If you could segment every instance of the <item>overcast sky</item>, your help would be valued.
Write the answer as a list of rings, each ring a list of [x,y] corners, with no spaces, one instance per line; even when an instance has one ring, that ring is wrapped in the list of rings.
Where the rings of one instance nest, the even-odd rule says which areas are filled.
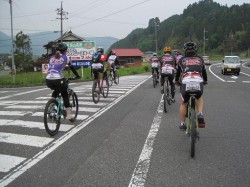
[[[59,31],[61,30],[59,18],[56,9],[61,7],[61,3],[62,1],[64,11],[68,12],[67,17],[68,19],[63,21],[63,32],[72,30],[72,32],[80,36],[85,37],[95,36],[96,37],[111,36],[120,39],[124,38],[133,30],[137,28],[146,28],[148,25],[149,19],[157,17],[162,21],[175,14],[182,14],[184,9],[190,4],[199,1],[197,0],[62,0],[13,0],[13,21],[14,35],[21,30],[26,34],[44,31]],[[11,30],[10,7],[9,0],[0,0],[0,30],[6,34],[11,35]],[[250,0],[214,0],[214,2],[229,6],[236,4],[241,5],[244,3],[250,3]]]

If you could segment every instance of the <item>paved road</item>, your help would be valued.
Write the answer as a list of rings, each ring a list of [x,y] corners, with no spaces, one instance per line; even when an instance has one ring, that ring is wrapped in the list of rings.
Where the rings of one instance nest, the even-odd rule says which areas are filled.
[[[80,120],[71,126],[65,121],[65,126],[59,134],[51,139],[44,130],[40,113],[44,104],[49,95],[50,91],[44,87],[33,88],[11,89],[1,90],[0,115],[0,165],[10,160],[3,156],[16,156],[11,159],[17,163],[7,171],[2,171],[0,185],[17,186],[250,186],[250,161],[249,130],[250,70],[247,66],[243,66],[241,75],[237,77],[230,75],[221,75],[218,63],[207,68],[209,83],[205,88],[204,98],[205,102],[204,112],[207,127],[200,132],[201,138],[197,145],[196,157],[192,160],[189,155],[189,139],[183,132],[178,130],[179,118],[179,92],[177,88],[176,103],[171,106],[168,113],[163,113],[161,95],[159,91],[159,85],[154,89],[148,75],[123,77],[120,85],[114,87],[108,101],[102,98],[99,105],[93,105],[89,98],[91,83],[78,83],[72,86],[77,92],[81,100]],[[24,138],[16,135],[26,135],[26,144],[21,144]],[[13,134],[20,142],[15,142],[10,138]],[[11,111],[22,111],[23,113],[11,115]],[[38,140],[33,137],[43,138]]]

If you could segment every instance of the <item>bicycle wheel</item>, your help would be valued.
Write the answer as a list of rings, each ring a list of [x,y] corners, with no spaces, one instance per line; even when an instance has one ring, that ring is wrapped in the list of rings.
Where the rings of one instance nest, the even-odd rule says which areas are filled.
[[[191,109],[191,120],[190,135],[190,139],[191,157],[193,158],[195,155],[195,147],[197,134],[196,129],[196,114],[194,109]]]
[[[107,78],[106,78],[104,79],[103,80],[102,93],[103,97],[106,98],[108,97],[109,89],[109,83]]]
[[[171,100],[170,89],[170,85],[168,80],[166,85],[167,87],[166,92],[167,90],[167,101],[170,106],[171,104]]]
[[[113,78],[112,73],[110,73],[108,78],[109,82],[109,85],[112,86],[113,82]]]
[[[78,113],[79,106],[78,103],[78,99],[76,93],[72,90],[70,88],[69,92],[69,96],[70,106],[72,110],[72,113],[71,113],[73,117],[73,118],[70,119],[71,122],[74,122],[76,120]]]
[[[100,93],[99,92],[97,80],[95,80],[93,81],[92,92],[92,98],[94,103],[97,104],[99,101],[100,97]]]
[[[167,85],[166,84],[167,80],[165,80],[164,83],[163,87],[164,89],[163,100],[164,98],[164,111],[166,114],[167,110]]]
[[[116,70],[116,79],[115,79],[118,86],[119,82],[119,74]]]
[[[50,99],[47,103],[45,107],[44,114],[44,125],[46,130],[49,135],[53,136],[57,134],[59,130],[60,126],[60,117],[57,117],[57,112],[59,108],[58,107],[59,104],[58,104],[57,100],[53,99]]]

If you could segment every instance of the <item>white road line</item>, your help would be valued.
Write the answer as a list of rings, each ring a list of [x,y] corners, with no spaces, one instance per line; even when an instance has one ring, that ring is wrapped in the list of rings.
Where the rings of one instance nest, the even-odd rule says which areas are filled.
[[[100,110],[100,108],[96,108],[86,107],[79,107],[79,111],[84,112],[98,112],[96,111]]]
[[[26,158],[14,156],[0,154],[0,172],[7,172],[12,168],[19,164],[26,159]]]
[[[245,66],[246,63],[250,63],[248,62],[246,62],[242,64],[242,66],[248,69],[250,69],[249,67]]]
[[[30,111],[0,111],[0,115],[7,116],[22,116],[34,113]]]
[[[249,74],[243,72],[239,72],[242,74],[247,75],[245,76],[250,76]]]
[[[238,77],[237,76],[233,76],[230,78],[234,79],[238,79]]]
[[[88,115],[79,115],[78,113],[77,118],[77,120],[84,120],[88,118],[90,116]],[[44,113],[42,112],[36,112],[32,114],[32,116],[36,116],[43,117],[44,115]],[[61,127],[60,128],[61,130]]]
[[[219,65],[217,64],[219,63],[210,65],[209,70],[215,77],[224,82],[225,82],[225,80],[221,78],[214,73],[212,72],[211,67],[215,65]]]
[[[55,140],[52,138],[42,137],[26,135],[16,134],[10,133],[6,133],[0,132],[0,142],[10,143],[17,144],[25,145],[27,146],[42,147],[46,145],[52,141],[53,140]]]
[[[9,98],[16,96],[23,95],[30,93],[31,93],[43,90],[50,89],[48,88],[44,88],[42,89],[32,90],[30,91],[19,93],[11,95],[6,96],[4,97],[0,97],[0,101],[1,100]]]
[[[0,119],[0,126],[16,126],[28,128],[32,128],[45,129],[44,127],[44,123],[42,122],[29,121],[17,120],[10,120]],[[59,131],[67,131],[74,127],[74,125],[62,124],[61,123]]]
[[[250,81],[241,81],[244,83],[250,83]]]
[[[235,81],[228,81],[226,82],[232,83],[233,82],[237,82]]]
[[[58,139],[53,142],[48,146],[46,147],[41,151],[33,157],[29,159],[24,163],[17,168],[12,171],[7,175],[3,177],[0,181],[0,186],[6,186],[33,166],[48,155],[73,136],[88,125],[95,119],[101,115],[112,107],[119,102],[125,97],[135,90],[136,89],[142,84],[147,81],[150,77],[146,76],[143,77],[145,77],[142,81],[141,83],[134,87],[123,95],[122,95],[113,102],[111,103],[107,106],[101,109],[100,111],[89,118],[85,120],[80,124],[75,127]]]
[[[161,120],[163,113],[163,100],[162,97],[155,116],[152,125],[145,143],[138,161],[135,168],[131,179],[129,185],[129,187],[140,186],[144,186],[146,181],[147,175],[149,168],[150,164],[150,160],[153,150],[153,145],[157,135],[160,126]]]
[[[4,107],[10,109],[10,108],[19,109],[42,109],[46,107],[44,105],[40,106],[42,105],[13,105],[11,106]]]

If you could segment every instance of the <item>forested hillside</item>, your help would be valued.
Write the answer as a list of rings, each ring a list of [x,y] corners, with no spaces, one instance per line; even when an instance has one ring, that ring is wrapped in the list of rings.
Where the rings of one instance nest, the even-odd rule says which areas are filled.
[[[205,42],[205,50],[209,53],[217,53],[226,54],[233,50],[236,53],[248,52],[250,47],[250,4],[236,5],[229,7],[220,5],[212,0],[202,0],[197,3],[191,4],[185,9],[181,15],[175,15],[161,22],[158,17],[150,19],[147,28],[143,29],[138,28],[133,31],[125,38],[113,44],[110,48],[132,48],[137,47],[144,51],[156,51],[156,36],[157,38],[157,48],[160,53],[166,45],[172,47],[182,49],[183,43],[188,41],[192,41],[196,42],[199,48],[199,52],[203,53]]]

